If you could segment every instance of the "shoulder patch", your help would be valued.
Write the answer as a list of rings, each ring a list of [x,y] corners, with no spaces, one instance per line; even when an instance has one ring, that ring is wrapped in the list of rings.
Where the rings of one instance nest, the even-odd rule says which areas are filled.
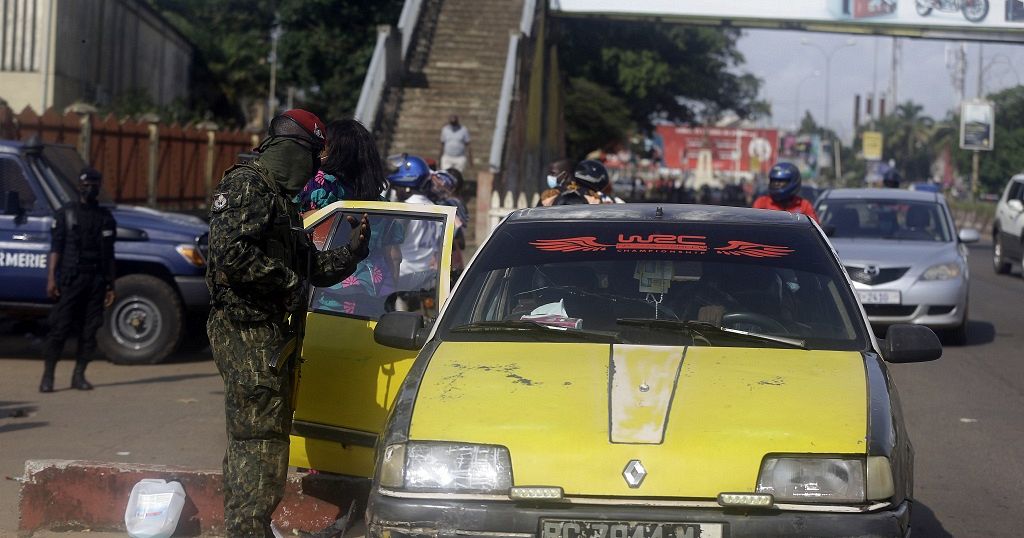
[[[212,211],[220,211],[227,207],[227,203],[228,201],[226,195],[223,193],[216,193],[213,199],[212,207]]]

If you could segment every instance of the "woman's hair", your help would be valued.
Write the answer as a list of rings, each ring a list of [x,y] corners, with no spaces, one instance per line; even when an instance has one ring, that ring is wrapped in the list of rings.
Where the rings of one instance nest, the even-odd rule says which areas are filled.
[[[380,199],[381,193],[389,187],[385,177],[384,163],[371,134],[362,124],[353,119],[332,120],[326,125],[328,142],[327,153],[320,167],[327,173],[335,176],[353,189],[350,199],[375,201]]]

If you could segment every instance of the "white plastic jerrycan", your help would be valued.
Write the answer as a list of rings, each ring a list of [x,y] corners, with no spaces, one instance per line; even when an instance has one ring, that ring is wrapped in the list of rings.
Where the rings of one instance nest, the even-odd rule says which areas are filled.
[[[177,482],[167,482],[162,479],[143,479],[133,487],[125,514],[125,523],[128,534],[133,538],[167,538],[171,537],[177,525],[186,496],[181,484]]]

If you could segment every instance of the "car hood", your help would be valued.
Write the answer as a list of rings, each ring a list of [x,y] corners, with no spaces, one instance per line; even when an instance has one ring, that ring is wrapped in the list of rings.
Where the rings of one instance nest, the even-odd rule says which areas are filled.
[[[596,344],[445,342],[435,351],[420,386],[409,431],[411,440],[446,440],[507,446],[511,454],[514,484],[561,486],[567,495],[714,498],[721,492],[754,490],[762,459],[769,453],[865,454],[866,450],[867,410],[864,361],[861,353],[745,348],[635,346]],[[624,467],[636,458],[649,472],[639,488],[629,488],[623,476]]]
[[[181,241],[190,242],[198,236],[208,232],[208,225],[200,218],[185,214],[161,211],[143,207],[120,205],[110,208],[119,228],[132,228],[145,231],[151,240]]]
[[[859,239],[832,239],[831,242],[844,265],[879,265],[885,267],[909,267],[952,260],[957,258],[957,248],[955,243],[947,242]]]

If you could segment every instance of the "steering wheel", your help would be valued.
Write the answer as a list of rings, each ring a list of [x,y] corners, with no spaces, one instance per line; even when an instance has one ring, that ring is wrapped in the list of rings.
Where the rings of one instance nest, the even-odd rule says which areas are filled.
[[[722,317],[722,325],[727,327],[734,328],[733,325],[741,323],[745,323],[759,326],[768,330],[768,332],[780,332],[786,334],[792,333],[787,327],[778,321],[768,316],[754,312],[744,311],[739,312],[734,312],[726,314]]]

